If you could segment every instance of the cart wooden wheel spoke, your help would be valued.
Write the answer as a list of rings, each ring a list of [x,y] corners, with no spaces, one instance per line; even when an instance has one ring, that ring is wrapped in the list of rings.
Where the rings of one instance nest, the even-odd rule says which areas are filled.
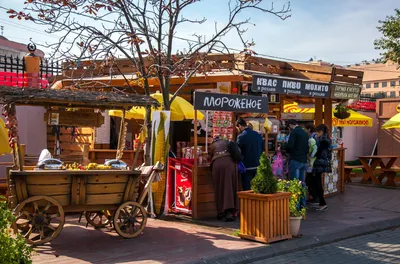
[[[96,228],[103,228],[107,226],[109,223],[111,226],[111,215],[108,211],[104,211],[88,212],[88,210],[85,214],[85,217],[88,223]]]
[[[138,203],[129,201],[119,206],[114,215],[114,227],[117,233],[121,236],[125,238],[132,238],[138,236],[142,232],[146,225],[147,220],[147,216],[144,208]]]
[[[22,212],[15,220],[15,224],[17,225],[18,229],[24,232],[27,232],[29,229],[29,224],[32,220],[32,218],[29,213],[25,212]]]
[[[52,197],[44,196],[33,196],[23,201],[15,208],[14,213],[16,220],[13,224],[14,231],[19,233],[26,239],[29,244],[40,245],[48,242],[54,239],[62,230],[65,220],[64,210],[59,202]],[[52,214],[48,213],[52,211]]]

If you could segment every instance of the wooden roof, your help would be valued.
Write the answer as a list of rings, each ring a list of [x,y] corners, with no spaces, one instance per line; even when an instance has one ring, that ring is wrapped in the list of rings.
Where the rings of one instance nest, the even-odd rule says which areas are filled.
[[[134,106],[159,106],[158,101],[151,97],[143,95],[133,94],[128,94],[121,92],[110,92],[92,91],[76,89],[50,90],[52,89],[36,89],[26,88],[24,89],[12,87],[0,86],[0,104],[8,104],[13,103],[19,105],[55,106],[64,107],[90,108],[103,109],[128,109]]]

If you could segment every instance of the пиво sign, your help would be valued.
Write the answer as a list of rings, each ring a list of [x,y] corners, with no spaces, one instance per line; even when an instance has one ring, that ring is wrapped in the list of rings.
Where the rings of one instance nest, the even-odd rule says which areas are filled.
[[[195,92],[194,108],[197,110],[208,110],[219,111],[236,112],[259,113],[268,113],[268,98],[259,96],[247,96],[224,94],[199,92]]]
[[[253,75],[253,82],[251,88],[252,92],[267,93],[290,94],[302,96],[317,97],[330,98],[330,87],[329,83],[315,82],[302,80],[291,78],[286,78],[278,76],[268,75]]]

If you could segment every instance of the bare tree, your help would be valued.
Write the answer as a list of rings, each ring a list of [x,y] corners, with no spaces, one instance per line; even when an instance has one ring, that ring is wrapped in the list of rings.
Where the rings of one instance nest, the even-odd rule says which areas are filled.
[[[115,54],[120,54],[131,61],[137,70],[135,76],[125,77],[127,85],[142,86],[145,94],[150,95],[149,78],[158,78],[163,98],[163,109],[169,110],[173,100],[186,85],[192,75],[206,70],[211,62],[206,59],[208,53],[214,52],[221,53],[230,53],[229,48],[223,43],[223,37],[231,31],[236,32],[244,47],[244,52],[248,52],[253,43],[244,39],[245,28],[250,22],[250,18],[242,19],[239,14],[246,10],[258,11],[262,13],[274,15],[283,20],[290,17],[290,2],[279,9],[275,9],[273,3],[267,7],[263,6],[264,0],[231,0],[227,3],[228,17],[225,23],[221,25],[216,23],[214,31],[205,41],[204,36],[195,35],[196,41],[189,41],[186,50],[174,55],[174,40],[178,39],[176,32],[179,25],[186,23],[203,24],[207,18],[199,18],[185,17],[185,12],[189,6],[197,4],[201,0],[26,0],[26,6],[23,11],[8,10],[11,18],[31,20],[35,23],[48,26],[47,32],[51,34],[56,33],[62,36],[58,42],[49,44],[53,51],[52,58],[69,60],[76,63],[86,60],[104,60],[104,65],[115,63]],[[179,76],[184,77],[185,81],[169,99],[171,76]],[[150,117],[148,113],[146,123],[150,126]],[[77,54],[74,47],[80,47]]]

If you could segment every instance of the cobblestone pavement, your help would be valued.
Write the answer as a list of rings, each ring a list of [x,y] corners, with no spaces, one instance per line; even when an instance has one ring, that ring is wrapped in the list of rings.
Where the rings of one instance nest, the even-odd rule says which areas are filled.
[[[255,264],[261,264],[265,263],[282,264],[326,264],[347,263],[370,264],[381,263],[394,264],[400,263],[400,229],[394,229],[344,240],[342,241],[310,249],[270,258],[252,263]]]

